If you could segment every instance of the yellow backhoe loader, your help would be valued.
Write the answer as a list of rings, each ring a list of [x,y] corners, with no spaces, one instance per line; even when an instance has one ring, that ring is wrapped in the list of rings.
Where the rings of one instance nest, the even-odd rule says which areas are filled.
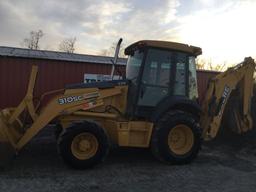
[[[91,167],[103,161],[108,154],[111,144],[115,144],[121,147],[135,147],[150,148],[153,154],[162,161],[172,164],[182,164],[191,162],[197,155],[203,138],[208,140],[215,137],[221,124],[225,108],[229,109],[229,113],[232,117],[232,122],[238,132],[244,132],[252,128],[252,121],[250,115],[250,103],[252,92],[253,75],[255,64],[251,58],[247,58],[240,64],[218,75],[210,81],[202,110],[196,100],[198,96],[196,75],[195,58],[202,53],[201,48],[172,42],[143,40],[135,43],[125,48],[125,53],[128,57],[125,79],[83,84],[68,85],[63,89],[44,94],[42,99],[49,94],[56,94],[42,109],[39,104],[35,105],[33,98],[33,90],[36,80],[37,66],[33,66],[26,96],[17,108],[3,109],[0,113],[0,152],[1,162],[18,153],[36,134],[51,122],[58,122],[56,135],[58,143],[58,150],[65,163],[74,168],[82,169]],[[233,99],[239,105],[234,110],[231,104],[227,104]],[[22,117],[29,114],[31,123],[24,122]],[[116,62],[121,41],[119,41],[113,64]],[[113,65],[112,78],[115,70]]]

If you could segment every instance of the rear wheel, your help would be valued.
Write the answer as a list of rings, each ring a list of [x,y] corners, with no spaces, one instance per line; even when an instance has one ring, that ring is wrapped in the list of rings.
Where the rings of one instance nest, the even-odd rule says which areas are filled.
[[[169,131],[168,138],[168,145],[171,151],[178,155],[183,155],[190,151],[192,149],[194,141],[194,137],[191,128],[184,124],[178,124]]]
[[[167,162],[173,164],[183,164],[191,162],[197,155],[201,147],[201,131],[198,123],[193,116],[187,113],[180,111],[173,111],[167,113],[164,117],[159,120],[155,127],[152,135],[151,144],[151,148],[152,152],[156,157],[162,161]]]
[[[62,132],[58,140],[58,148],[59,152],[65,163],[74,168],[81,169],[92,167],[100,163],[104,160],[108,153],[109,149],[109,143],[108,138],[104,130],[96,124],[87,122],[83,122],[81,123],[76,123]]]

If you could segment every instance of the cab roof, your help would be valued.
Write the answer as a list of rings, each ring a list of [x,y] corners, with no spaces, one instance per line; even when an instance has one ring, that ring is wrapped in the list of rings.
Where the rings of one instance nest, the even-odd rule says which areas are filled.
[[[130,55],[132,52],[141,47],[151,47],[168,49],[173,50],[185,52],[197,56],[201,54],[202,54],[202,49],[199,47],[197,47],[185,44],[174,42],[165,41],[151,40],[141,40],[130,45],[125,49],[125,53],[126,55]]]

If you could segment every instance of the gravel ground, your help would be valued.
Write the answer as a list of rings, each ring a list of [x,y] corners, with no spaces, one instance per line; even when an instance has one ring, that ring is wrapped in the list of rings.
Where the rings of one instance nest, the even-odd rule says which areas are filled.
[[[256,191],[256,140],[256,133],[251,133],[243,137],[227,138],[204,145],[197,159],[192,164],[181,166],[168,166],[159,162],[154,159],[148,150],[136,149],[113,149],[104,163],[92,169],[83,171],[75,170],[66,167],[57,153],[55,140],[51,133],[42,133],[29,144],[25,148],[6,168],[0,170],[0,191],[18,191],[16,192],[26,191],[30,192],[45,191],[77,192],[82,191],[132,191],[188,191],[192,192],[207,191],[220,191],[224,192],[233,191],[240,191],[252,192]]]

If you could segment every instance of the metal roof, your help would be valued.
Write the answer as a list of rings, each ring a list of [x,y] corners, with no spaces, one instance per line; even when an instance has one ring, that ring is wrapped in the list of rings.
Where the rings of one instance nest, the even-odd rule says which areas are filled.
[[[90,55],[80,54],[74,54],[62,52],[53,51],[41,50],[34,50],[22,48],[10,47],[0,46],[0,56],[14,57],[31,58],[41,59],[58,60],[64,61],[79,62],[95,63],[106,64],[112,64],[110,60],[114,58],[113,57],[101,56]],[[127,59],[125,58],[119,58],[117,62],[118,65],[126,65]]]

